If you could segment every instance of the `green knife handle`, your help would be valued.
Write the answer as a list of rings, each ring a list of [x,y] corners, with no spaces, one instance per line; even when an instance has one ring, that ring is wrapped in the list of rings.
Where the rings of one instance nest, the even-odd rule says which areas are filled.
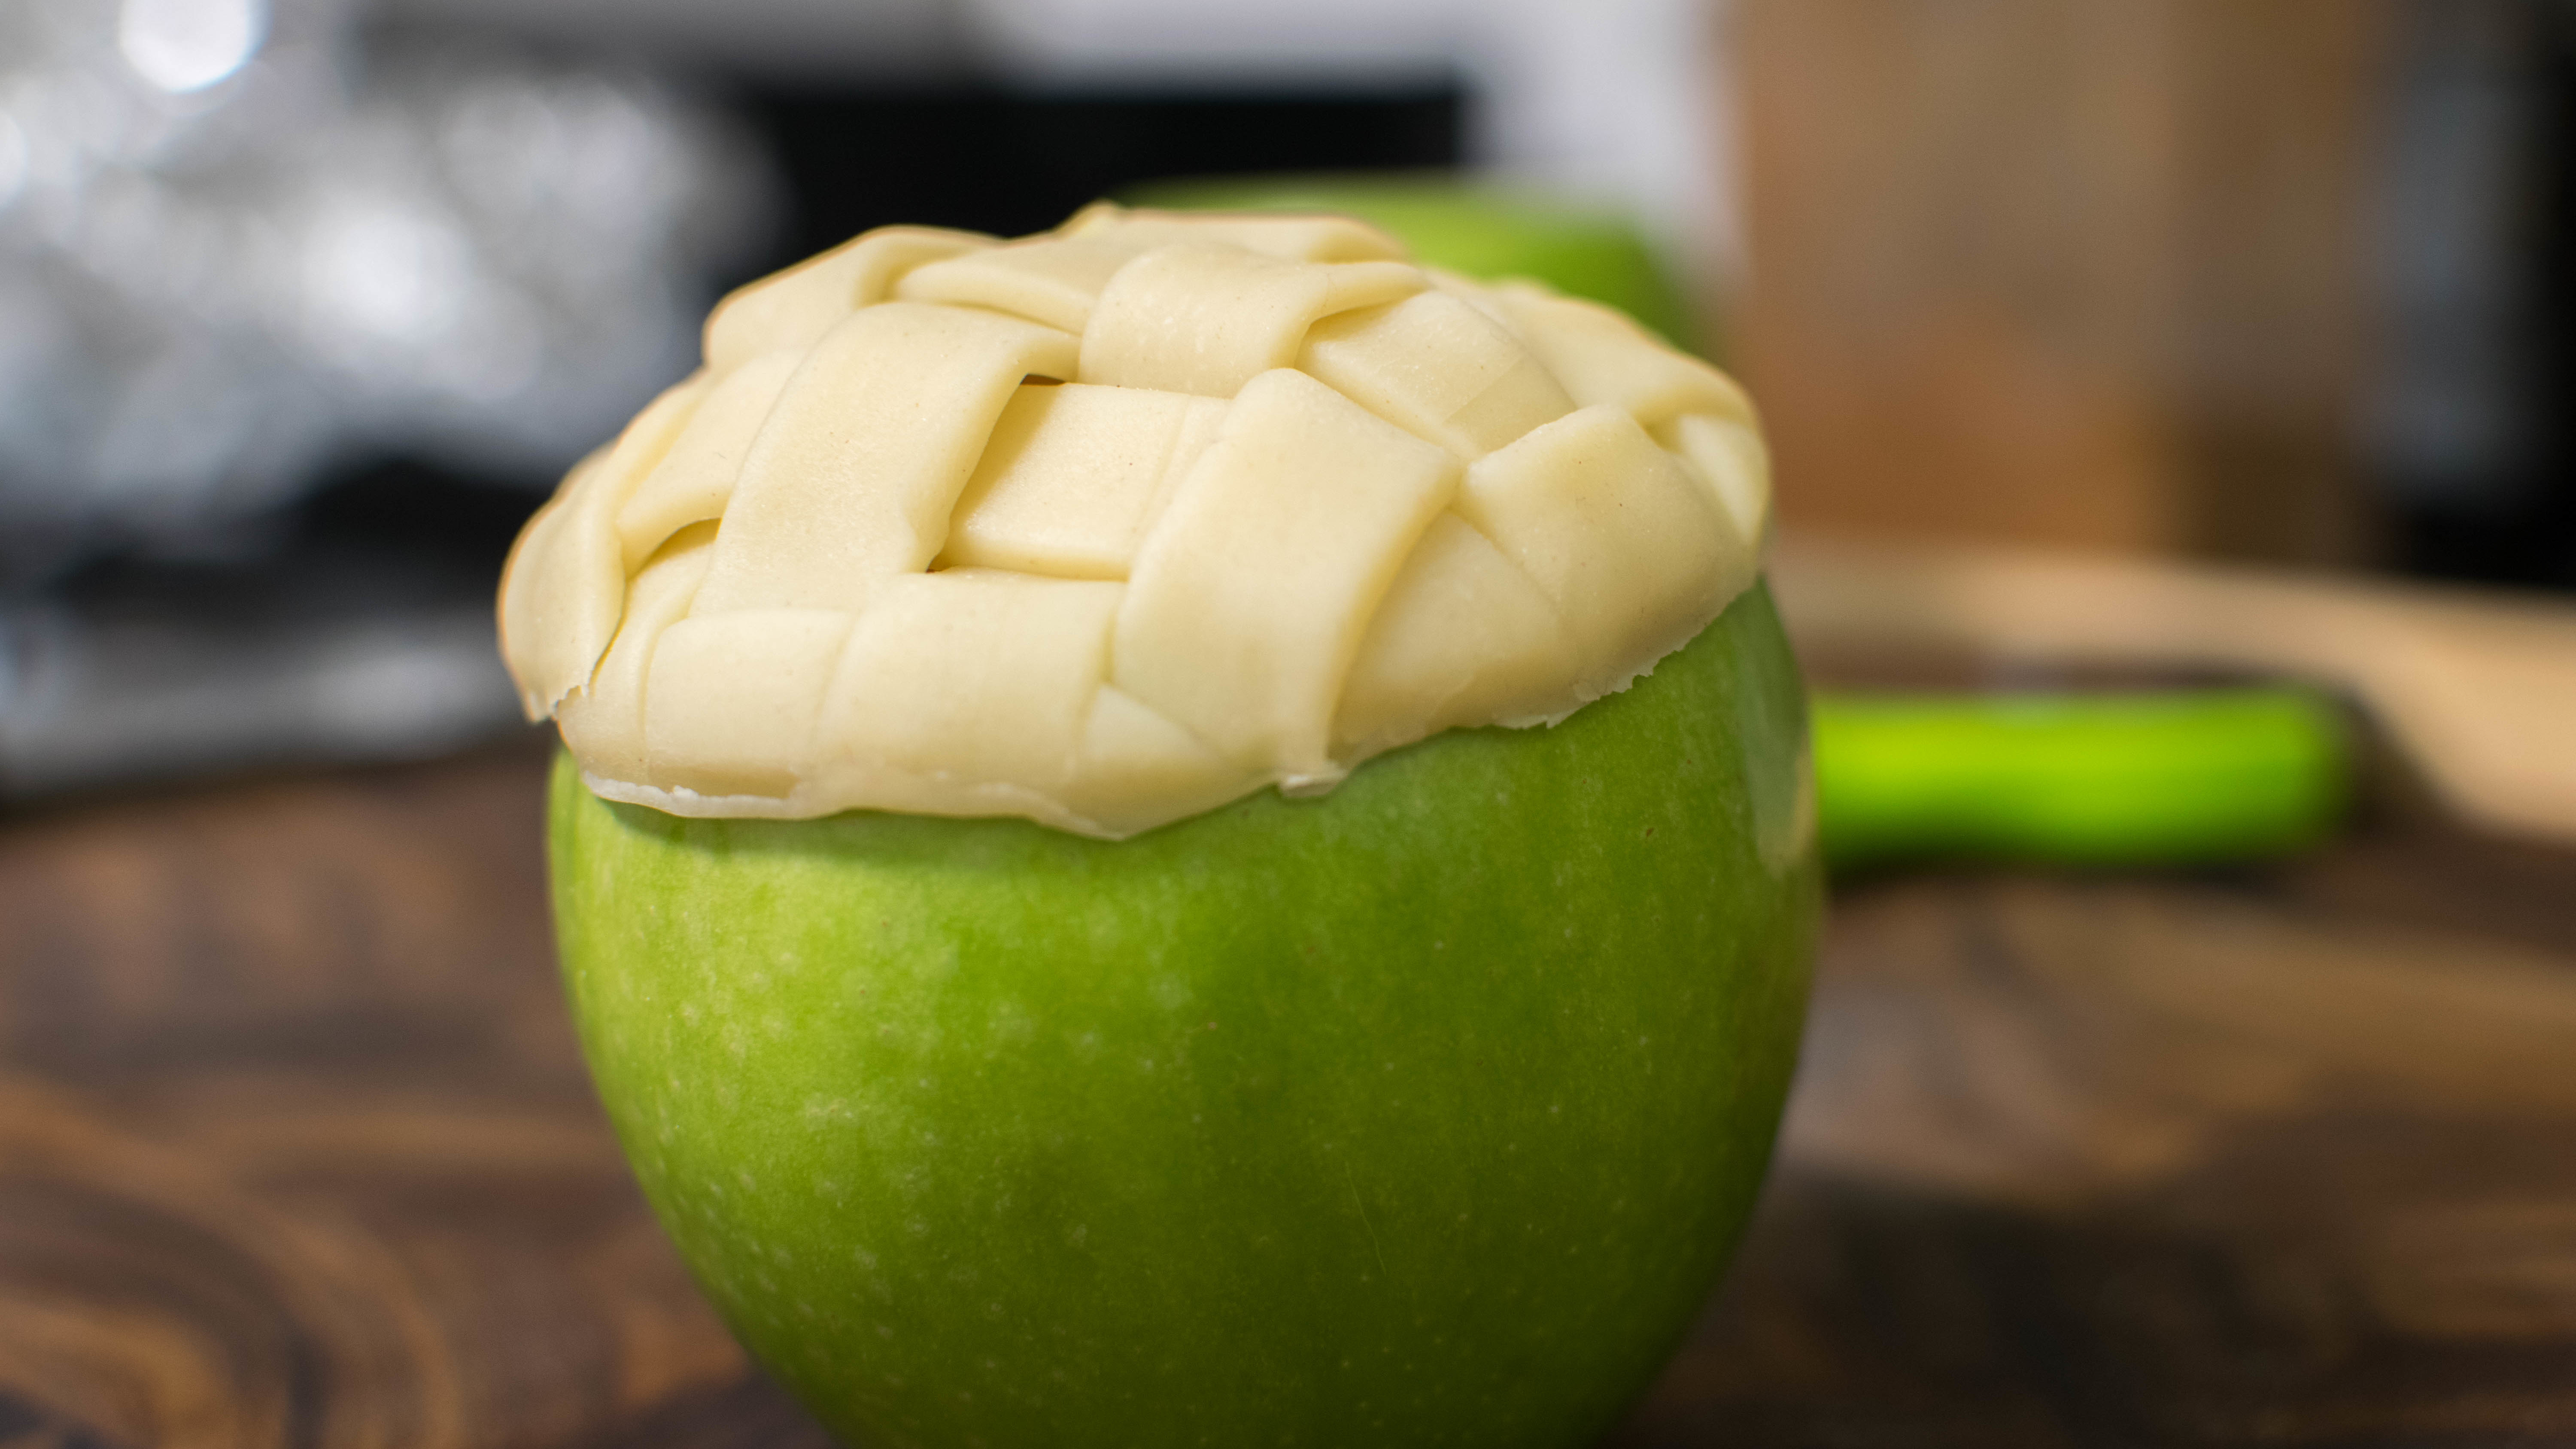
[[[1839,866],[1943,855],[2089,864],[2194,864],[2262,858],[2294,851],[2320,839],[2341,816],[2347,788],[2349,748],[2343,714],[2330,698],[2296,687],[2258,687],[2148,693],[1910,696],[1825,692],[1814,700],[1813,730],[1820,831],[1828,858]]]

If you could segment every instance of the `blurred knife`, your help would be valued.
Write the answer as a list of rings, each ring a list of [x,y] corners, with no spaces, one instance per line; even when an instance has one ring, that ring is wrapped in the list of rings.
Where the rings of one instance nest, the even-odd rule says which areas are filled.
[[[2345,695],[2365,707],[2444,803],[2472,824],[2517,835],[2576,843],[2576,605],[2504,593],[2154,560],[2008,550],[1872,545],[1787,535],[1774,549],[1773,585],[1800,648],[1868,655],[1911,652],[2014,663],[2130,670],[2217,670],[2305,680]]]

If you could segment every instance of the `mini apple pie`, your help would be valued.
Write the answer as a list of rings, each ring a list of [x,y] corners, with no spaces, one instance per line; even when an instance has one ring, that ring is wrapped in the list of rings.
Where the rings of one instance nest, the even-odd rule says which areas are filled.
[[[808,818],[853,809],[1028,818],[1085,835],[1119,839],[1266,787],[1322,792],[1370,756],[1457,726],[1546,724],[1630,683],[1695,636],[1754,579],[1768,511],[1768,463],[1746,398],[1729,379],[1606,309],[1521,283],[1489,287],[1411,264],[1386,235],[1342,217],[1158,214],[1097,205],[1050,233],[1012,241],[924,228],[884,228],[733,294],[709,318],[704,365],[577,468],[520,539],[502,587],[502,647],[532,719],[554,716],[594,792],[684,815]]]

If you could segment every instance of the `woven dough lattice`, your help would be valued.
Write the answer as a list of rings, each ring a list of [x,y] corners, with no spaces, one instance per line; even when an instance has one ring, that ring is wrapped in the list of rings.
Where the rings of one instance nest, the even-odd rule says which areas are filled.
[[[1488,288],[1410,264],[1390,238],[1347,218],[1159,215],[1097,206],[1052,233],[1014,241],[922,228],[884,228],[734,294],[708,320],[705,364],[577,468],[520,539],[502,589],[503,648],[532,717],[554,714],[595,791],[682,814],[810,817],[860,807],[945,815],[1014,815],[1114,839],[1275,784],[1294,793],[1326,789],[1367,756],[1457,725],[1546,723],[1630,682],[1703,628],[1753,577],[1768,504],[1767,463],[1744,396],[1728,379],[1607,310],[1520,284]]]

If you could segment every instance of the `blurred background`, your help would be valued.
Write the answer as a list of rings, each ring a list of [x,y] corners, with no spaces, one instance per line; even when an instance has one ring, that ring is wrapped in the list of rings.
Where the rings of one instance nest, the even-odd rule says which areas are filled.
[[[2576,240],[2576,5],[2547,0],[1318,0],[1292,6],[1113,0],[0,0],[0,799],[293,762],[430,754],[515,727],[488,624],[491,589],[511,536],[568,465],[693,362],[697,321],[722,290],[875,224],[908,220],[1016,234],[1049,226],[1087,200],[1181,177],[1465,173],[1631,222],[1689,300],[1695,339],[1752,383],[1773,434],[1784,537],[2026,546],[2563,591],[2576,587],[2568,345]]]

